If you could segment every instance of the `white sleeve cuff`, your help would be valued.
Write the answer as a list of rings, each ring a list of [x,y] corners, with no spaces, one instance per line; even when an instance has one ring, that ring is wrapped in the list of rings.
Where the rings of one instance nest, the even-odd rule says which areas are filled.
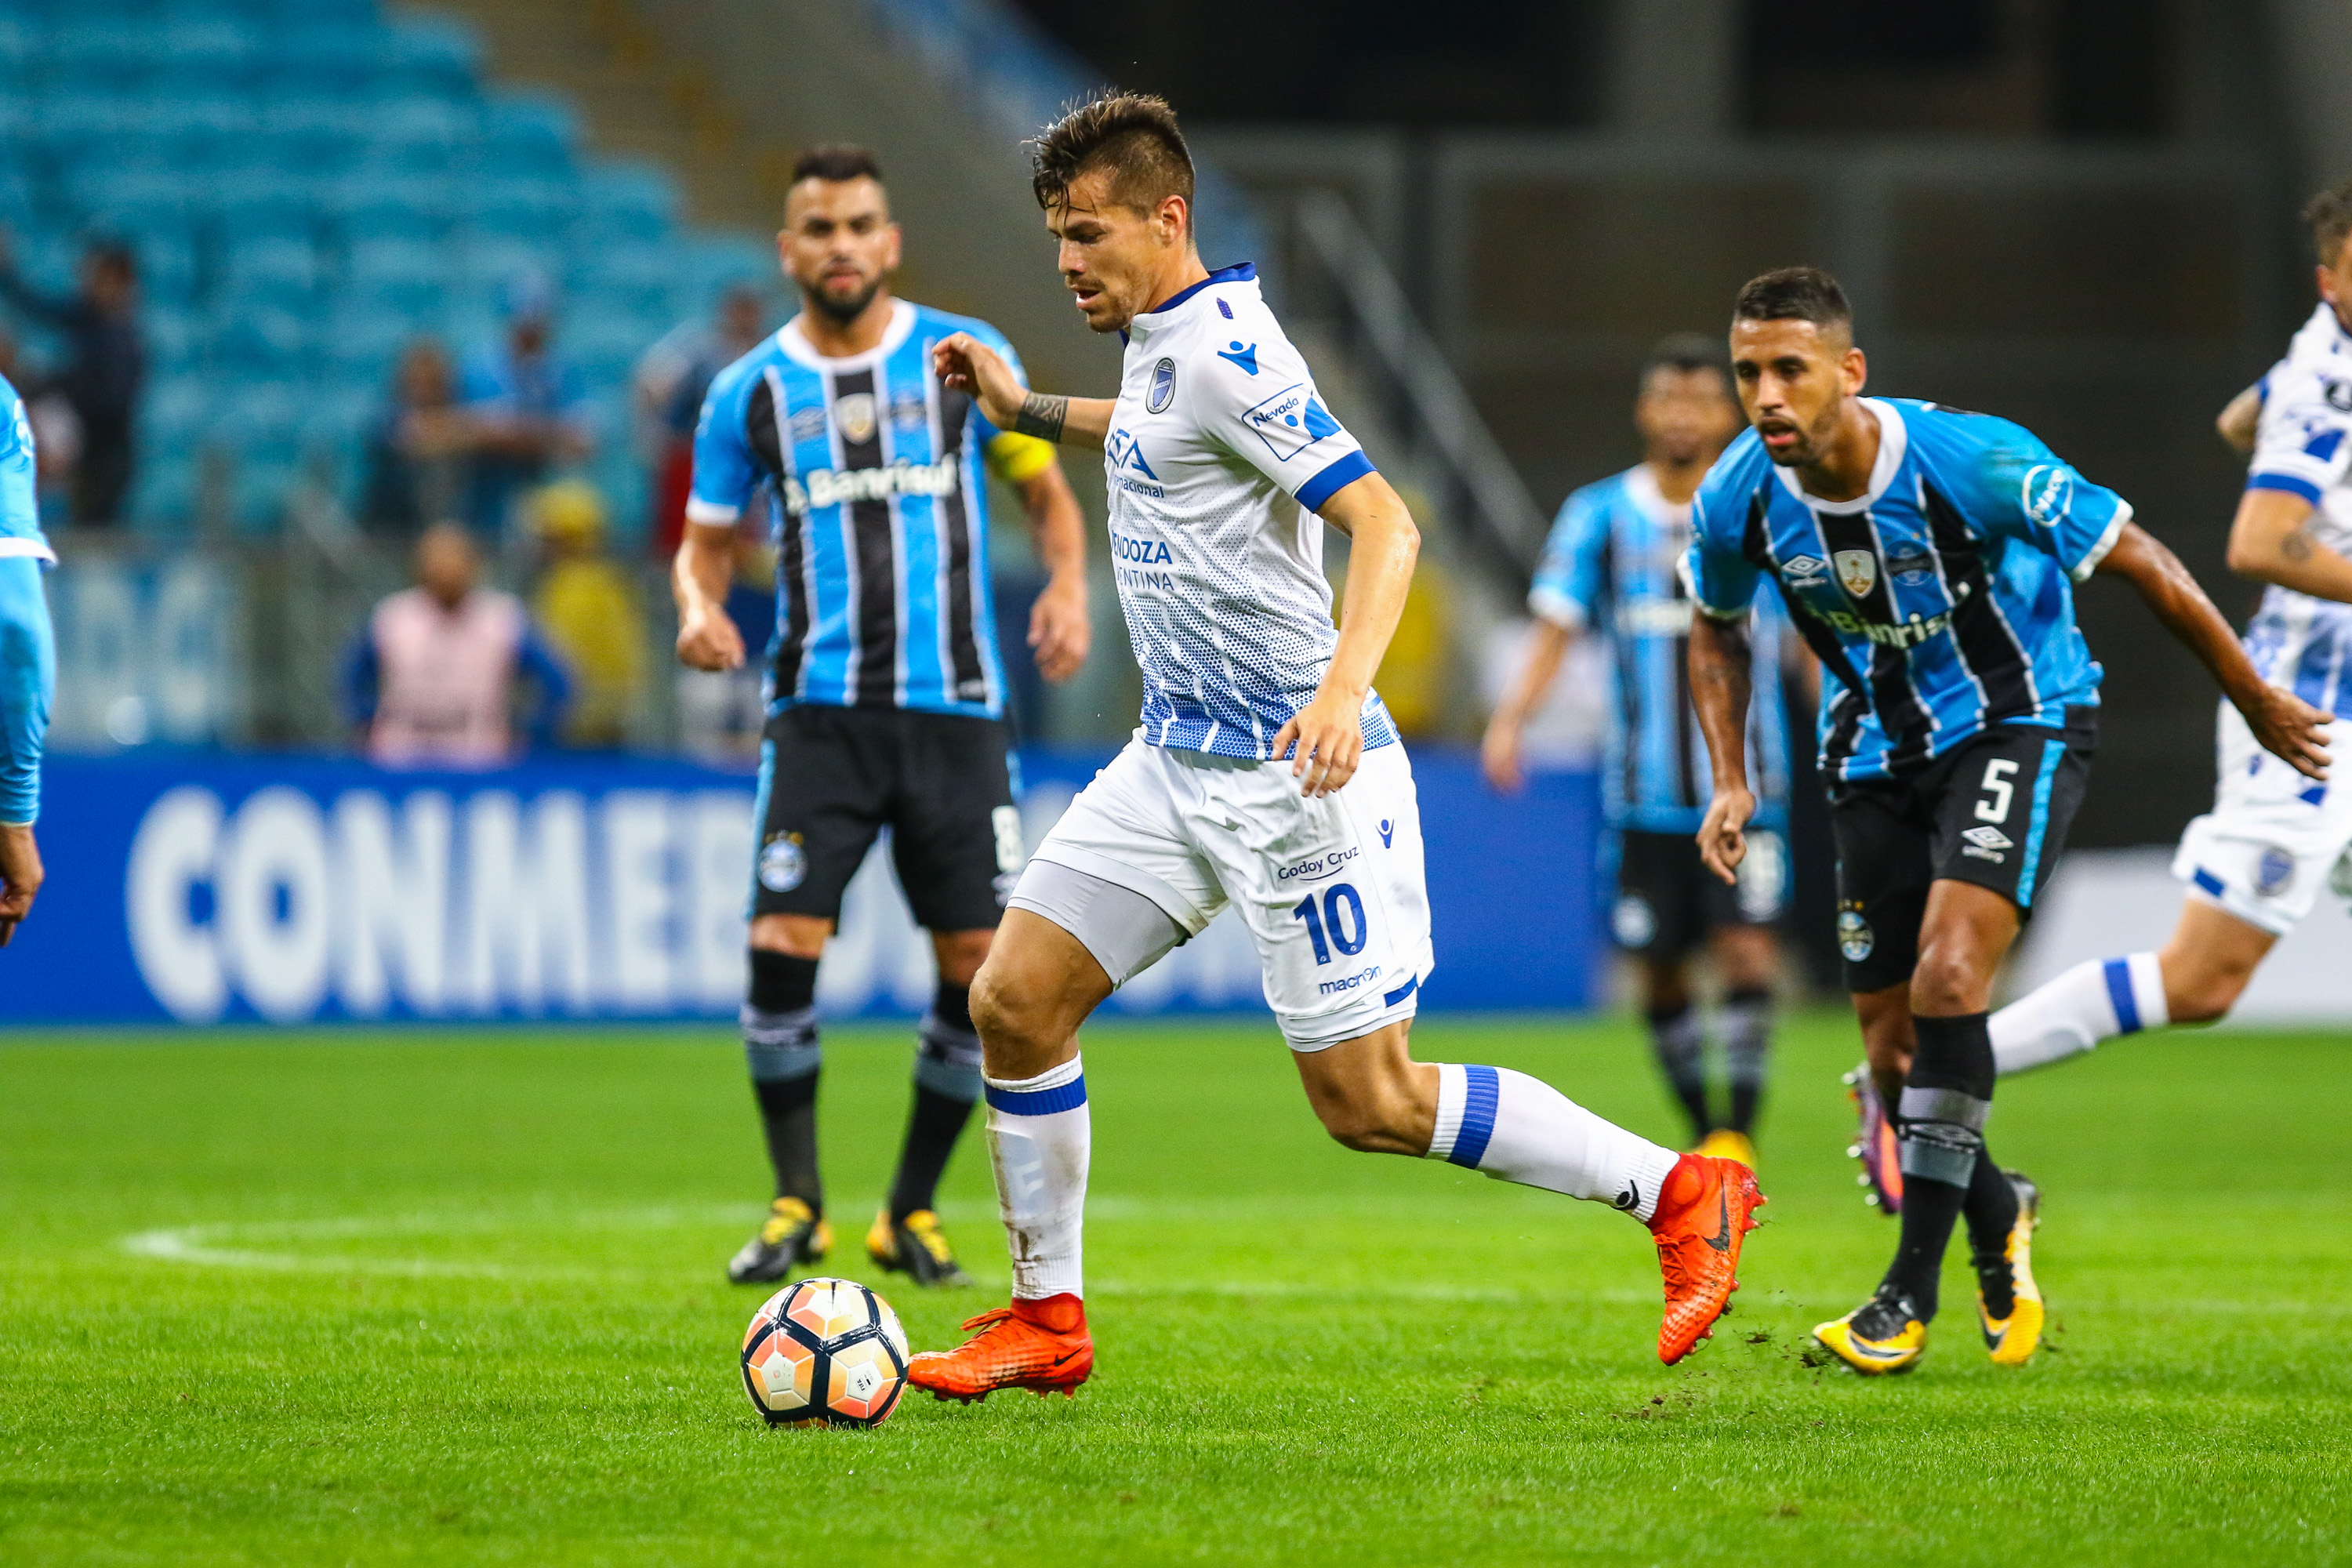
[[[1582,606],[1565,594],[1547,584],[1538,584],[1530,592],[1528,601],[1529,610],[1537,617],[1551,625],[1570,632],[1582,631],[1587,622],[1587,616]]]
[[[2098,539],[2070,572],[2071,580],[2078,584],[2087,581],[2117,542],[2125,525],[2132,521],[2134,514],[2129,503],[2118,499],[2116,515]]]
[[[740,515],[740,509],[690,497],[685,508],[685,521],[697,525],[731,527]]]

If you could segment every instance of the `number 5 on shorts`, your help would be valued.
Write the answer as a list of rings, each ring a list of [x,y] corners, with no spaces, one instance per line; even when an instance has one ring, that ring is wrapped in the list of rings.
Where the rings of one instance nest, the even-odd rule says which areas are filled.
[[[1293,916],[1306,922],[1318,966],[1332,963],[1331,948],[1336,945],[1341,954],[1352,955],[1362,951],[1369,938],[1369,925],[1358,891],[1349,884],[1339,883],[1326,890],[1319,912],[1315,896],[1310,894],[1291,910]]]
[[[1988,762],[1982,782],[1986,796],[1976,804],[1974,815],[1980,820],[1996,824],[2005,822],[2011,806],[2015,786],[2007,777],[2019,772],[2019,764],[2013,761],[1997,758]]]

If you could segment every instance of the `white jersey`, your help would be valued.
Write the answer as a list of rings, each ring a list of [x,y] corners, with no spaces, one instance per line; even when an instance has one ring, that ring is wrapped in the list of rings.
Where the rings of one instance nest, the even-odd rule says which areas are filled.
[[[1305,363],[1265,304],[1251,265],[1219,270],[1131,322],[1105,456],[1115,579],[1145,689],[1140,737],[1152,745],[1266,760],[1275,733],[1314,697],[1337,644],[1317,509],[1342,486],[1373,471],[1359,443],[1327,412]],[[1362,714],[1367,746],[1391,744],[1397,734],[1377,694],[1368,694]]]
[[[2325,301],[2293,340],[2287,354],[2264,378],[2257,447],[2249,472],[2248,488],[2282,489],[2303,497],[2316,509],[2308,529],[2315,542],[2352,557],[2352,339]],[[2352,717],[2352,605],[2318,598],[2273,584],[2268,588],[2246,635],[2248,650],[2265,679],[2339,717]]]

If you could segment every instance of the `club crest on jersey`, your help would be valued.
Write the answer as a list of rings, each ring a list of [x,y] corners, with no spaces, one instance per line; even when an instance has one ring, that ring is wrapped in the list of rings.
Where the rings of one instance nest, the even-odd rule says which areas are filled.
[[[1341,428],[1318,400],[1310,384],[1301,382],[1273,395],[1243,414],[1243,424],[1260,437],[1279,460],[1286,461]]]
[[[889,405],[889,415],[892,424],[897,427],[909,429],[920,428],[927,424],[929,412],[927,401],[921,392],[908,390],[892,395]]]
[[[834,405],[834,418],[845,445],[856,446],[865,444],[873,438],[877,428],[876,400],[870,393],[856,393],[839,397]]]
[[[1147,411],[1154,415],[1165,411],[1172,401],[1175,384],[1175,361],[1171,357],[1163,356],[1154,364],[1146,400]]]
[[[2061,465],[2037,465],[2028,470],[2021,487],[2023,508],[2032,521],[2044,527],[2053,527],[2071,508],[2073,486],[2072,472]]]
[[[1887,573],[1892,580],[1906,586],[1918,586],[1927,583],[1935,573],[1935,563],[1931,555],[1915,548],[1911,552],[1890,556],[1885,563]]]
[[[1845,550],[1833,552],[1833,562],[1838,580],[1848,595],[1857,600],[1864,599],[1877,584],[1877,561],[1874,552],[1864,550]]]

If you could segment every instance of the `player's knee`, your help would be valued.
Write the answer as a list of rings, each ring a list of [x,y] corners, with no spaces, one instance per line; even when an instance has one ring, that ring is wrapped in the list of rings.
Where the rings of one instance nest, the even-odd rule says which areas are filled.
[[[2164,970],[2167,1009],[2170,1021],[2176,1024],[2197,1024],[2215,1022],[2226,1016],[2249,984],[2252,971],[2230,967],[2182,966],[2188,971],[2177,977],[2169,964]]]
[[[1415,1147],[1403,1118],[1393,1113],[1379,1101],[1352,1100],[1333,1105],[1318,1105],[1317,1109],[1328,1133],[1341,1145],[1358,1152],[1419,1154],[1426,1148],[1426,1137]]]
[[[1965,942],[1932,943],[1922,950],[1912,977],[1910,994],[1912,1013],[1925,1016],[1949,1016],[1984,1010],[1990,985],[1990,974],[1977,954]]]

